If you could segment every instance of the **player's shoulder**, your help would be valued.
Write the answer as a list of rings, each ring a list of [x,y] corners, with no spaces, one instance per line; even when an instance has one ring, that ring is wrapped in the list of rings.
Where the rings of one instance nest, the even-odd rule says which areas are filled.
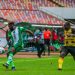
[[[72,28],[72,34],[75,34],[75,28]]]

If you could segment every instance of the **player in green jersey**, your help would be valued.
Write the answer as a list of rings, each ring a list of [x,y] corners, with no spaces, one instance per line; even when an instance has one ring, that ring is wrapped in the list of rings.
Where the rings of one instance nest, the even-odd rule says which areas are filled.
[[[8,46],[7,57],[7,62],[4,64],[2,65],[7,68],[11,65],[13,67],[10,69],[15,70],[15,66],[13,60],[13,56],[18,52],[24,48],[23,37],[22,36],[22,32],[26,32],[24,33],[29,32],[31,34],[33,34],[31,30],[29,30],[24,27],[19,26],[15,27],[14,24],[14,22],[10,22],[8,25],[8,29],[9,28],[6,33],[6,38],[9,48]]]

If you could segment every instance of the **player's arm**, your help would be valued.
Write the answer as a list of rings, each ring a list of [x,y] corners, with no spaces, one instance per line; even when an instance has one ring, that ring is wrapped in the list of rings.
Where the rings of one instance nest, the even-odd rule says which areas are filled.
[[[75,29],[72,29],[72,34],[75,34]]]
[[[8,42],[10,38],[8,36],[8,29],[6,32],[6,39]]]
[[[24,28],[26,27],[20,27],[22,32],[24,32],[28,33],[32,35],[34,35],[34,34],[31,30],[27,29]]]
[[[51,31],[49,31],[50,39],[52,39],[52,35]]]
[[[75,36],[75,29],[72,29],[72,33],[67,35],[70,36],[68,37],[72,37]]]
[[[11,50],[12,52],[13,43],[11,35],[9,35],[9,31],[6,31],[6,38],[8,46],[8,49],[6,53],[10,52]]]

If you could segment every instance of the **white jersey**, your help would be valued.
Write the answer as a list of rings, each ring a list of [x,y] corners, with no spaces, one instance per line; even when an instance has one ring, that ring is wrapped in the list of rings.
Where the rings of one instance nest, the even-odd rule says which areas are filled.
[[[14,40],[14,46],[17,42],[18,44],[19,38],[19,30],[17,26],[13,32],[12,31],[12,36]]]

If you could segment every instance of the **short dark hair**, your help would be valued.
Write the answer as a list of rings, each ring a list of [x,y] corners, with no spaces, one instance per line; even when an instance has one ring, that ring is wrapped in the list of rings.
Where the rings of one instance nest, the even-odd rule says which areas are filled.
[[[12,32],[14,29],[14,22],[9,22],[8,25],[9,28]]]
[[[64,29],[66,30],[70,29],[71,26],[69,22],[66,22],[64,25]]]
[[[67,25],[70,26],[70,24],[71,23],[67,22],[63,25]]]
[[[47,27],[45,27],[45,30],[47,30]]]
[[[14,25],[14,22],[9,22],[8,25]]]

